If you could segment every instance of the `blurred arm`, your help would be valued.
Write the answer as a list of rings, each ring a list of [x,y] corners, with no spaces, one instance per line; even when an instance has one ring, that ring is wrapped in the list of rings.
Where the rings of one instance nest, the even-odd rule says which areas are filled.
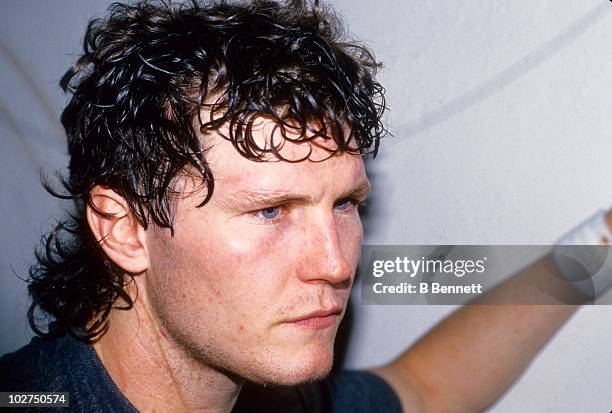
[[[551,256],[547,255],[508,280],[473,304],[463,306],[437,325],[398,358],[389,364],[372,371],[388,381],[398,394],[405,412],[474,412],[481,411],[494,403],[519,376],[552,336],[577,309],[578,305],[563,305],[559,302],[580,302],[577,293],[560,281]],[[502,304],[502,303],[550,303],[555,305],[528,305]],[[612,231],[612,210],[605,216],[608,225]],[[551,286],[556,290],[553,298],[549,293]],[[495,304],[484,305],[488,300]],[[563,297],[558,302],[554,298]]]

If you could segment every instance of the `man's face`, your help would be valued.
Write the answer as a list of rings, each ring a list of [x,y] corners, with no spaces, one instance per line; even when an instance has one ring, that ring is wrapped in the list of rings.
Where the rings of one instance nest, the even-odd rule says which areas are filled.
[[[210,202],[200,209],[195,206],[203,200],[201,192],[180,198],[177,205],[174,237],[167,230],[151,229],[146,232],[151,265],[146,275],[146,295],[162,332],[197,361],[257,382],[266,383],[293,384],[325,376],[332,366],[334,339],[348,300],[358,260],[362,236],[362,228],[356,205],[367,195],[368,183],[361,157],[344,153],[320,162],[306,161],[291,163],[284,161],[256,162],[242,158],[229,141],[216,136],[206,137],[206,144],[213,144],[206,154],[215,179],[215,189]],[[281,153],[288,159],[301,158],[309,149],[309,145],[286,142]],[[327,151],[312,145],[311,161],[330,157]],[[272,129],[268,124],[253,135],[263,142]]]

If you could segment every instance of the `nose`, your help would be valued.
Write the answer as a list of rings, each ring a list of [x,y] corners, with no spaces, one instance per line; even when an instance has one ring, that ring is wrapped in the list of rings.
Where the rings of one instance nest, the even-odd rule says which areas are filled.
[[[306,249],[298,275],[303,282],[324,282],[337,285],[350,284],[352,279],[352,267],[346,254],[351,254],[350,248],[360,248],[360,239],[354,240],[350,238],[355,236],[350,229],[344,228],[339,229],[333,214],[324,217],[318,216],[304,231],[311,234],[306,239]]]

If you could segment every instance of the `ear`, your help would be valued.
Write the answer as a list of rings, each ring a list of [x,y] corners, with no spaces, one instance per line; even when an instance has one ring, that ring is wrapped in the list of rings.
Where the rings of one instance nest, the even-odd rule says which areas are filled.
[[[90,204],[86,208],[86,214],[89,226],[95,238],[107,256],[116,264],[127,272],[132,273],[143,273],[149,266],[149,256],[146,244],[145,230],[132,213],[125,199],[110,188],[95,186],[90,193]]]

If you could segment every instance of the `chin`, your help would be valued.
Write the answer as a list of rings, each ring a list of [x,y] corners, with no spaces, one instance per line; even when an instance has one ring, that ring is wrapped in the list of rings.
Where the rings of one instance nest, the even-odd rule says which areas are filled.
[[[333,364],[333,351],[330,349],[319,349],[321,348],[308,351],[301,351],[297,354],[284,357],[280,356],[273,361],[267,368],[261,370],[252,377],[246,377],[251,381],[265,385],[288,386],[292,386],[315,381],[322,379],[329,375]]]
[[[287,376],[284,384],[289,385],[293,385],[320,380],[329,375],[333,364],[333,354],[330,354],[325,357],[315,357],[309,360],[306,360],[294,368]]]

